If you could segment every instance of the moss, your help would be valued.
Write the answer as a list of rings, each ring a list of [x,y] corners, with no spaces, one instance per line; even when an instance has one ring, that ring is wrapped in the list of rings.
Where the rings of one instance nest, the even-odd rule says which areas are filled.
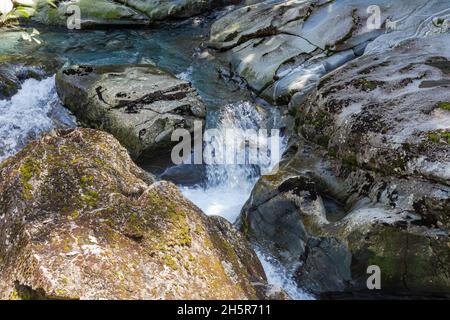
[[[445,110],[450,111],[450,103],[448,102],[439,102],[438,104],[438,108]]]
[[[84,176],[80,179],[81,181],[81,183],[85,184],[92,183],[94,179],[94,177],[92,176],[86,177],[88,176]]]
[[[327,148],[330,140],[330,136],[326,135],[322,135],[318,137],[317,142],[320,145],[326,148]]]
[[[169,194],[163,195],[155,190],[153,190],[147,195],[153,207],[160,208],[158,211],[158,215],[164,220],[167,227],[163,237],[161,236],[158,238],[164,238],[163,244],[170,247],[177,246],[191,246],[192,242],[191,229],[187,221],[187,208],[182,204],[174,202],[170,197],[174,195]],[[152,230],[155,231],[160,229],[158,227]],[[147,213],[151,216],[154,212]]]
[[[440,137],[439,134],[432,132],[430,133],[428,133],[428,140],[432,142],[437,143],[440,141]]]
[[[241,231],[246,238],[248,239],[249,237],[249,227],[248,220],[246,215],[244,215],[241,220],[242,222],[241,227]]]
[[[9,299],[12,300],[22,300],[19,294],[15,288],[11,294]]]
[[[99,200],[99,196],[98,192],[91,190],[85,190],[83,195],[80,196],[80,200],[85,204],[91,207],[93,207],[97,206]]]
[[[80,211],[74,210],[69,217],[69,219],[74,220],[76,220],[79,216],[80,215],[79,212]]]
[[[69,239],[64,239],[63,242],[63,249],[66,251],[71,251],[73,248],[71,242],[71,240]]]
[[[377,88],[377,84],[374,82],[369,80],[363,79],[360,83],[361,86],[364,91],[372,91]]]

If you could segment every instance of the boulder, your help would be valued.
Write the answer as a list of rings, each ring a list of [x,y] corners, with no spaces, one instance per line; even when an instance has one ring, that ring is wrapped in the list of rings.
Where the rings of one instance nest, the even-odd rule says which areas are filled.
[[[307,100],[296,106],[298,130],[300,135],[325,147],[336,157],[345,161],[350,165],[355,165],[387,175],[397,175],[422,178],[450,186],[450,101],[448,93],[450,82],[449,64],[450,35],[405,40],[394,48],[379,53],[375,52],[366,54],[323,78]]]
[[[240,0],[187,0],[183,1],[165,0],[117,0],[117,2],[121,2],[134,9],[147,15],[151,21],[159,21],[171,18],[185,18],[194,16],[212,9],[222,7],[228,5],[240,3]]]
[[[0,168],[0,299],[250,299],[265,298],[267,286],[263,269],[257,257],[243,237],[223,218],[206,216],[180,193],[174,185],[168,182],[157,182],[133,163],[124,148],[110,134],[89,129],[57,130],[30,144],[16,155],[3,162]]]
[[[450,38],[448,34],[439,34],[446,29],[438,26],[436,19],[442,14],[439,3],[432,1],[416,9],[424,13],[423,20],[415,15],[406,15],[404,20],[398,22],[396,31],[380,36],[368,45],[363,55],[356,58],[344,55],[350,48],[341,41],[330,58],[338,59],[327,68],[325,64],[315,78],[309,74],[308,83],[290,73],[265,89],[287,87],[296,88],[292,98],[271,94],[289,104],[289,112],[295,116],[294,137],[278,172],[261,178],[256,185],[241,214],[241,228],[250,237],[277,255],[286,266],[294,272],[299,285],[316,294],[343,292],[369,292],[366,284],[368,267],[375,264],[381,268],[382,293],[416,296],[426,295],[448,297],[450,290],[450,277],[448,271],[450,238],[450,148],[449,53]],[[303,22],[302,31],[313,21],[320,26],[321,22],[313,17],[327,5],[319,8],[313,6],[313,13]],[[253,41],[259,45],[275,39],[276,35],[264,35],[264,40],[248,39],[232,49],[245,46],[246,41]],[[287,11],[284,1],[277,17],[283,17]],[[254,66],[265,59],[261,59],[246,61]],[[304,83],[312,92],[308,94],[300,88]],[[349,60],[344,66],[332,71],[340,62]],[[312,40],[315,32],[301,35]],[[345,44],[355,38],[351,35],[345,38]],[[316,66],[303,64],[302,70]],[[334,30],[322,40],[338,32]],[[356,47],[351,47],[356,57]],[[320,46],[333,44],[323,42]],[[240,31],[232,36],[239,37]],[[259,10],[257,5],[251,10]]]
[[[56,1],[56,7],[52,6],[45,0],[33,0],[35,12],[33,20],[45,24],[67,26],[68,17],[74,14],[73,8],[78,7],[81,16],[80,23],[81,29],[114,26],[125,26],[132,27],[147,26],[155,22],[168,19],[185,18],[194,16],[215,8],[231,4],[237,4],[240,0],[188,0],[184,1],[166,0],[70,0]]]
[[[51,5],[45,0],[35,0],[35,13],[31,20],[50,25],[68,26],[68,20],[71,16],[75,18],[74,14],[77,12],[74,8],[79,8],[80,18],[80,27],[84,29],[105,26],[146,26],[151,22],[146,15],[127,6],[110,0],[74,0],[56,1],[56,7]]]
[[[171,133],[178,128],[183,128],[193,132],[195,121],[204,122],[205,112],[205,107],[190,83],[176,78],[172,75],[151,65],[75,66],[62,68],[56,75],[57,92],[65,106],[71,110],[82,124],[89,127],[101,129],[111,133],[128,149],[133,158],[156,156],[155,150],[168,152],[174,144],[171,140]]]

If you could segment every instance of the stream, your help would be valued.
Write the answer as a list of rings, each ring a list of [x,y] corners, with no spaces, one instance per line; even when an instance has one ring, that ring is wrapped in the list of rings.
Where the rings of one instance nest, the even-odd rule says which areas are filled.
[[[66,30],[44,27],[36,27],[40,33],[38,37],[41,43],[23,41],[19,30],[0,33],[0,53],[14,55],[18,54],[61,59],[70,64],[125,64],[152,63],[190,82],[197,89],[207,108],[206,128],[215,128],[222,133],[226,128],[255,129],[263,128],[267,129],[280,128],[281,120],[276,109],[255,98],[246,90],[220,77],[217,71],[220,63],[201,47],[208,38],[210,23],[207,17],[197,17],[174,25],[162,26],[156,29],[136,30],[105,30],[70,32]],[[209,215],[220,215],[234,224],[238,218],[242,207],[247,200],[261,172],[261,168],[249,165],[183,165],[169,168],[162,161],[161,165],[139,164],[145,169],[164,179],[169,178],[179,186],[183,194]],[[39,81],[32,79],[25,80],[20,91],[9,100],[0,100],[0,161],[14,154],[31,140],[36,139],[43,133],[57,127],[70,127],[77,126],[75,120],[61,104],[57,96],[53,76]],[[281,266],[278,261],[259,248],[254,247],[265,269],[270,284],[282,288],[294,299],[309,299],[313,298],[297,286],[290,273]],[[281,152],[286,142],[283,138],[280,146]]]

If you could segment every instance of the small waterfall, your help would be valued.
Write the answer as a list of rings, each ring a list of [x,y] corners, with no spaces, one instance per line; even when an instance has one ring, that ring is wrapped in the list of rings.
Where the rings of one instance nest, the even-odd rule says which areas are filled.
[[[0,100],[0,161],[14,154],[23,147],[30,141],[38,138],[44,132],[49,131],[55,127],[74,126],[74,121],[69,114],[67,110],[63,108],[58,99],[55,87],[55,82],[54,77],[50,77],[43,80],[27,79],[23,84],[20,90],[10,100]]]
[[[271,154],[266,151],[270,146],[283,147],[283,143],[275,143],[271,141],[279,138],[279,136],[271,136],[271,130],[279,127],[280,121],[279,116],[274,109],[265,109],[249,102],[241,102],[226,105],[213,115],[213,121],[208,121],[215,124],[215,139],[206,143],[206,147],[214,148],[214,158],[208,158],[208,153],[204,154],[206,162],[213,163],[213,159],[222,159],[221,164],[211,164],[206,166],[207,179],[206,187],[182,188],[184,194],[201,208],[207,215],[221,215],[231,222],[235,222],[239,215],[242,207],[248,198],[253,187],[260,175],[261,171],[266,172],[278,161],[271,161]],[[257,151],[258,160],[249,163],[250,153],[248,147],[252,145],[260,147],[252,149]],[[234,146],[244,156],[246,161],[238,162],[238,156],[229,147]],[[268,134],[252,135],[247,135],[249,129],[256,132],[260,129],[268,129]],[[235,164],[225,161],[226,157],[230,158],[234,156]],[[211,124],[206,129],[213,129]],[[277,150],[277,154],[281,154],[281,150]],[[246,145],[238,144],[243,141]]]

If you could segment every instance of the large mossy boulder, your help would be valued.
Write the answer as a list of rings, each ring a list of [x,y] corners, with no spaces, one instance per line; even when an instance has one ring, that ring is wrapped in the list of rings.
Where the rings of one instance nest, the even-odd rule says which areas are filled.
[[[190,83],[176,78],[172,75],[151,65],[112,65],[110,66],[72,66],[61,69],[57,74],[56,78],[57,92],[64,105],[73,112],[81,124],[89,127],[101,129],[111,133],[128,149],[133,158],[141,156],[152,157],[166,151],[170,154],[169,150],[175,144],[171,140],[172,131],[180,127],[193,133],[195,121],[204,122],[205,108],[195,89],[191,87]]]
[[[250,299],[265,298],[266,281],[262,266],[244,238],[225,220],[219,217],[208,217],[182,195],[175,186],[167,182],[157,182],[133,163],[124,148],[110,134],[89,129],[75,129],[63,131],[55,131],[30,144],[15,156],[8,159],[0,165],[0,299],[237,299]]]

